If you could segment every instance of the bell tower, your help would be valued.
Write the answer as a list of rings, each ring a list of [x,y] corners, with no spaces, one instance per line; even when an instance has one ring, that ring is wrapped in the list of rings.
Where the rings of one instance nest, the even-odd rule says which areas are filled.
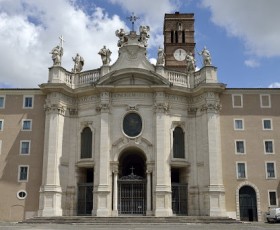
[[[194,14],[190,13],[191,14],[180,14],[179,12],[175,12],[175,14],[165,14],[164,23],[164,32],[163,30],[164,38],[164,51],[166,56],[165,60],[165,64],[166,68],[178,71],[183,72],[185,71],[186,65],[185,58],[187,53],[191,52],[194,56],[195,45],[194,40]]]

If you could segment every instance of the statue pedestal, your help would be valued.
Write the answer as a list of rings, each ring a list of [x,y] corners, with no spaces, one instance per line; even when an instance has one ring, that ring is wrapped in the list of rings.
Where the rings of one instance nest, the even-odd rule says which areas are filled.
[[[103,65],[101,68],[101,76],[103,76],[110,72],[110,66],[108,65]]]

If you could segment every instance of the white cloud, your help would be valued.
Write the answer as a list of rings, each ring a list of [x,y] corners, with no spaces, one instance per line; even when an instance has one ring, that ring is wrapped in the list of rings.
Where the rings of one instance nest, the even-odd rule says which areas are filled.
[[[280,7],[280,0],[271,0],[267,1],[263,0],[225,0],[227,1],[219,0],[202,0],[202,5],[210,9],[212,14],[211,20],[217,25],[223,27],[229,35],[237,37],[244,41],[247,51],[251,55],[255,55],[261,57],[267,57],[280,56],[280,45],[279,41],[280,33],[280,29],[279,25],[280,17],[279,11]]]
[[[0,79],[0,85],[10,85],[14,87],[36,87],[40,84],[47,81],[48,73],[48,69],[52,64],[51,56],[49,53],[54,46],[58,45],[59,41],[58,36],[63,35],[66,41],[64,45],[64,55],[62,59],[62,66],[70,71],[73,66],[72,58],[78,52],[85,60],[84,70],[97,68],[101,66],[101,59],[97,53],[105,44],[112,52],[112,63],[116,60],[118,55],[117,38],[115,35],[115,30],[126,27],[123,21],[116,15],[109,17],[103,9],[97,8],[94,9],[92,15],[88,15],[77,6],[66,0],[60,0],[55,2],[55,7],[44,0],[31,0],[27,1],[23,0],[1,0],[0,13],[0,56],[1,60],[0,65],[1,72]]]
[[[271,84],[267,87],[270,88],[280,88],[280,82],[275,82]]]
[[[249,67],[254,68],[255,68],[260,66],[260,64],[257,60],[253,59],[248,59],[244,61],[244,64]]]

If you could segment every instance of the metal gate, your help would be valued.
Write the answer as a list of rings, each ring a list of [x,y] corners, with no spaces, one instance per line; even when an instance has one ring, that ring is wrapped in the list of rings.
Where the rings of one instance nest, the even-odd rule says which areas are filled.
[[[118,210],[119,214],[123,214],[144,215],[146,212],[146,180],[145,180],[141,177],[137,176],[133,174],[128,175],[130,176],[125,176],[121,178],[118,182]]]
[[[240,220],[243,221],[258,221],[257,212],[256,194],[255,191],[252,187],[248,186],[243,186],[239,191],[239,196],[240,214]]]
[[[186,184],[178,184],[172,183],[172,206],[173,214],[180,215],[186,215],[188,214],[187,210],[188,204],[188,198],[187,193],[188,185]]]
[[[93,204],[93,184],[91,183],[86,183],[84,184],[79,184],[78,187],[78,207],[77,214],[80,215],[90,215],[92,214]]]

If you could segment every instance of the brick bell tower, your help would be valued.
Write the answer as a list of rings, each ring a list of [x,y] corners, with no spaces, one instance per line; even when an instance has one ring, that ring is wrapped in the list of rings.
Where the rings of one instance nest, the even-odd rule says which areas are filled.
[[[165,14],[164,23],[164,32],[163,30],[164,38],[164,51],[166,56],[165,59],[165,67],[168,69],[177,70],[175,71],[185,72],[186,65],[185,58],[187,53],[191,51],[194,56],[195,45],[194,40],[194,14],[190,13],[191,14],[180,14],[179,12],[175,12],[175,14]]]

